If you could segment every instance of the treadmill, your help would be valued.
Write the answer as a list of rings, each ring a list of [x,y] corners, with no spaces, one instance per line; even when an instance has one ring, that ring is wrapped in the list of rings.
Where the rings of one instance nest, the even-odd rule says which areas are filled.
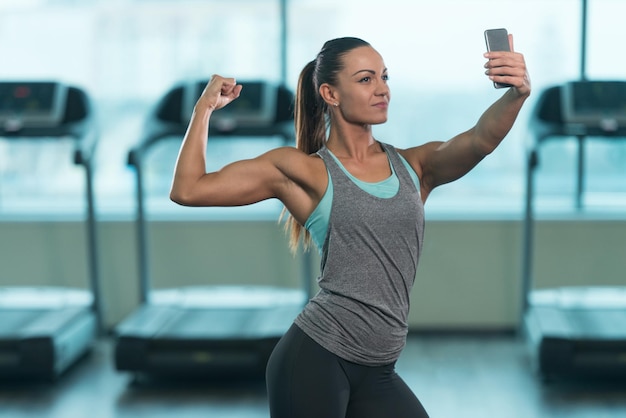
[[[307,275],[311,265],[308,255],[304,254],[302,288],[284,288],[269,286],[196,286],[151,290],[149,269],[148,224],[146,217],[144,182],[144,159],[151,147],[162,140],[173,139],[180,141],[184,136],[194,105],[209,80],[201,80],[178,84],[168,91],[149,115],[145,129],[146,134],[129,153],[128,163],[135,168],[137,208],[136,219],[141,304],[139,308],[116,327],[114,361],[117,370],[132,373],[137,376],[166,378],[171,377],[201,378],[230,377],[264,377],[266,363],[275,345],[287,330],[310,296]],[[212,115],[209,133],[211,142],[223,139],[277,137],[285,144],[291,143],[294,137],[292,108],[293,94],[284,87],[261,81],[244,81],[242,95],[235,101]]]
[[[584,142],[592,137],[613,142],[626,139],[626,81],[595,81],[581,80],[551,87],[542,92],[531,117],[530,129],[534,139],[527,156],[526,199],[523,235],[522,281],[523,311],[521,327],[529,348],[534,368],[543,379],[548,380],[555,378],[626,378],[626,286],[573,286],[551,289],[533,289],[532,279],[533,213],[534,174],[539,162],[540,147],[549,140],[578,139],[577,186],[575,204],[578,210],[583,207],[584,151]]]
[[[33,379],[54,380],[87,353],[102,328],[99,299],[92,161],[97,139],[89,97],[82,89],[54,81],[2,81],[0,85],[0,139],[8,141],[27,141],[72,139],[73,143],[73,162],[84,167],[86,178],[86,246],[88,253],[87,289],[56,287],[38,287],[12,286],[0,288],[0,378],[5,379]],[[15,281],[25,282],[28,278],[20,278]]]

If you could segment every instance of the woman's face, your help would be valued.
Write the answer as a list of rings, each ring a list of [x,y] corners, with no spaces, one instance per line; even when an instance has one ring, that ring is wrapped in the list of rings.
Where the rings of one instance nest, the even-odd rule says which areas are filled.
[[[362,124],[378,124],[386,122],[390,97],[390,91],[387,83],[388,79],[387,69],[381,56],[376,50],[369,46],[357,47],[343,56],[344,68],[338,75],[338,83],[335,87],[340,110],[343,117],[347,122]]]

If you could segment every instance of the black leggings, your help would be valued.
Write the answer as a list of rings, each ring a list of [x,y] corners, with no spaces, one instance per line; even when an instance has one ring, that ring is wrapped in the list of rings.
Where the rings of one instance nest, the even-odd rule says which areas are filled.
[[[421,403],[395,371],[395,363],[386,366],[374,367],[360,365],[346,361],[326,350],[310,338],[297,325],[293,325],[276,346],[269,360],[266,374],[271,418],[427,418],[428,416]]]

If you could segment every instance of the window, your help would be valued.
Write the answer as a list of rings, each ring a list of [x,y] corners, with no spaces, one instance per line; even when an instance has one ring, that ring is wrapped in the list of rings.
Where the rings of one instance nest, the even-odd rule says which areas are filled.
[[[287,2],[287,84],[293,89],[302,66],[313,58],[325,40],[346,35],[363,37],[382,53],[389,68],[392,98],[389,123],[375,128],[377,138],[401,147],[449,138],[473,125],[484,109],[504,92],[492,88],[483,72],[484,28],[506,27],[515,36],[515,48],[525,54],[535,90],[516,125],[500,148],[463,179],[435,190],[428,203],[430,214],[463,216],[473,213],[492,215],[521,213],[524,199],[525,148],[529,139],[527,121],[538,92],[547,87],[580,77],[581,1],[569,0],[514,0],[366,1],[293,0]],[[130,216],[134,207],[134,174],[126,162],[128,151],[141,136],[145,117],[159,97],[180,80],[210,77],[213,73],[278,81],[281,76],[281,17],[279,1],[242,0],[238,1],[73,1],[4,1],[0,7],[0,54],[4,56],[0,79],[60,79],[87,89],[94,101],[101,135],[96,164],[96,200],[100,216]],[[58,145],[48,141],[29,143],[1,140],[0,145],[0,215],[32,213],[38,216],[81,213],[83,204],[81,168],[72,165],[67,143]],[[624,39],[626,29],[616,20],[626,12],[626,4],[618,0],[589,0],[587,74],[591,79],[624,78],[626,58],[611,52],[617,39]],[[586,204],[602,210],[626,203],[626,141],[589,141],[587,151]],[[566,140],[545,145],[539,172],[538,194],[545,207],[570,207],[574,188],[575,142]],[[169,216],[182,210],[166,198],[180,137],[156,147],[147,161],[149,206],[155,215]],[[277,145],[276,140],[246,141],[210,141],[211,167],[257,154]],[[244,209],[195,211],[200,216],[277,216],[281,205],[272,202]]]

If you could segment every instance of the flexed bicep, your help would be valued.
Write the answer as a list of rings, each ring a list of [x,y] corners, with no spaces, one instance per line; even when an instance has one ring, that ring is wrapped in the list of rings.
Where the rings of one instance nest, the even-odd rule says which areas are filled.
[[[269,153],[253,159],[243,160],[229,164],[217,171],[203,174],[194,179],[188,179],[179,182],[175,176],[169,198],[176,203],[187,206],[240,206],[254,203],[271,198],[276,197],[280,183],[287,180],[274,163]]]

